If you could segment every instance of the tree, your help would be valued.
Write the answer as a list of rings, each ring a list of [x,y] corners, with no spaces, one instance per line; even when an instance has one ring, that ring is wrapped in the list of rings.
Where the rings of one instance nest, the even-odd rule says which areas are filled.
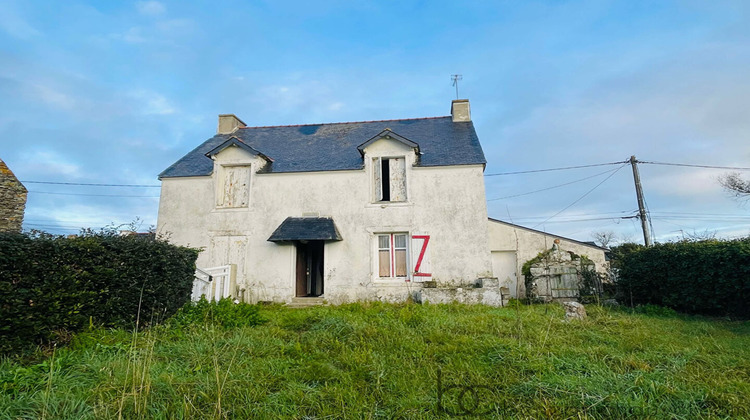
[[[612,230],[608,231],[602,231],[590,233],[595,242],[600,246],[604,248],[608,248],[610,243],[612,243],[615,239],[616,234]]]
[[[738,172],[724,174],[719,178],[719,182],[725,190],[733,195],[737,198],[746,198],[750,197],[750,180],[744,180]]]

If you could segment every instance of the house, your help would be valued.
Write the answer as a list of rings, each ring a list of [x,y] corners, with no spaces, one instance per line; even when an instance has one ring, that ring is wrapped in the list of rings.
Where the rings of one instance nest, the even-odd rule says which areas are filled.
[[[168,236],[173,243],[202,248],[197,263],[200,278],[211,279],[211,273],[222,273],[221,293],[249,302],[264,301],[288,302],[321,297],[332,303],[366,300],[402,301],[419,292],[426,284],[453,287],[473,285],[479,280],[491,285],[493,277],[511,276],[492,271],[508,269],[506,240],[492,240],[491,231],[503,236],[508,234],[492,227],[487,215],[483,174],[486,161],[471,119],[469,100],[453,100],[449,116],[440,117],[291,126],[249,127],[234,114],[219,115],[218,132],[158,175],[162,183],[157,233]]]
[[[17,232],[21,232],[27,196],[27,190],[8,167],[4,161],[0,158],[0,232]]]

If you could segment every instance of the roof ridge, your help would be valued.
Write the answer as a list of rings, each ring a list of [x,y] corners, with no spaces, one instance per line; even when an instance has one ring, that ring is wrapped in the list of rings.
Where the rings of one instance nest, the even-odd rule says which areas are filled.
[[[426,120],[446,118],[452,117],[449,115],[447,116],[429,117],[411,118],[395,119],[373,120],[360,121],[344,122],[322,123],[299,124],[285,125],[254,126],[252,127],[247,126],[245,127],[239,127],[239,129],[251,129],[268,128],[291,127],[316,126],[323,125],[359,124],[364,123],[387,122],[407,121],[412,120]]]

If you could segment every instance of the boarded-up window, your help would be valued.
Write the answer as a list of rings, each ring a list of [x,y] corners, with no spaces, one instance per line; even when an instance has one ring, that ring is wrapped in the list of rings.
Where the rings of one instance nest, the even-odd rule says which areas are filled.
[[[378,247],[377,256],[379,277],[408,277],[407,266],[408,265],[407,258],[408,253],[407,244],[407,234],[382,234],[378,236]]]
[[[248,207],[249,195],[250,166],[221,166],[219,172],[219,178],[217,188],[217,207],[227,208],[244,207]]]
[[[395,202],[406,201],[406,189],[405,160],[404,156],[397,158],[374,158],[372,166],[373,170],[374,194],[375,194],[374,201],[388,201]]]

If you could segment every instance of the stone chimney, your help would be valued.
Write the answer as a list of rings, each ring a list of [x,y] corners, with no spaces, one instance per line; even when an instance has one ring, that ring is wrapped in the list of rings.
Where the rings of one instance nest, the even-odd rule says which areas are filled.
[[[452,101],[451,109],[452,121],[455,122],[470,122],[471,120],[469,99],[458,99]]]
[[[239,128],[246,127],[246,124],[236,116],[233,114],[220,114],[218,117],[218,123],[217,134],[231,134]]]
[[[2,159],[0,159],[0,232],[12,232],[17,233],[21,232],[27,196],[27,190],[15,176]]]

